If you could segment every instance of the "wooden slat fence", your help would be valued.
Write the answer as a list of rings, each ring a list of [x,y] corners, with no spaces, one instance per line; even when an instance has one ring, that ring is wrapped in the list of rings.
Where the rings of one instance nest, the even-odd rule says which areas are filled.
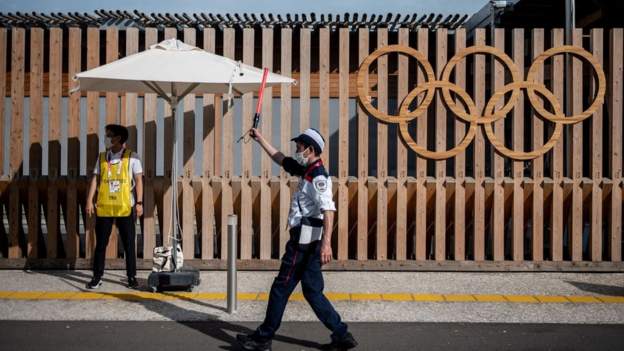
[[[623,53],[624,33],[622,29],[579,29],[574,32],[574,44],[589,51],[607,75],[604,104],[583,122],[563,126],[561,138],[548,153],[529,161],[511,159],[496,151],[481,125],[467,149],[448,159],[430,160],[415,153],[404,140],[397,125],[381,122],[359,105],[357,79],[360,64],[376,49],[395,44],[411,47],[426,55],[437,79],[456,52],[473,45],[489,45],[507,53],[524,79],[533,61],[546,50],[563,45],[563,29],[486,29],[366,28],[119,28],[113,27],[0,28],[0,267],[88,268],[94,245],[94,220],[84,214],[88,179],[102,145],[103,124],[120,123],[130,128],[129,146],[139,152],[144,164],[145,214],[137,225],[139,267],[150,268],[153,247],[168,241],[172,200],[180,202],[185,259],[201,268],[224,268],[227,244],[226,216],[235,212],[240,218],[239,258],[244,269],[276,269],[288,235],[286,223],[291,193],[298,181],[272,165],[253,143],[234,144],[236,137],[249,128],[257,96],[248,92],[230,106],[224,97],[209,94],[185,97],[180,108],[180,194],[170,193],[172,113],[154,94],[97,93],[69,94],[73,74],[140,51],[165,38],[176,37],[206,50],[299,79],[297,85],[270,88],[265,95],[261,129],[284,153],[291,154],[290,137],[309,126],[319,129],[328,143],[323,158],[332,176],[337,211],[333,236],[335,259],[329,269],[450,270],[570,270],[623,271],[622,257]],[[406,95],[428,79],[421,65],[411,56],[390,53],[375,60],[364,80],[372,104],[380,111],[396,115]],[[540,148],[553,135],[555,124],[539,116],[524,90],[507,116],[493,123],[494,135],[508,148],[523,152]],[[572,59],[572,77],[566,77],[564,55],[548,58],[535,76],[553,95],[562,109],[566,106],[564,83],[572,81],[571,112],[579,114],[591,104],[598,88],[591,65],[576,55]],[[452,82],[470,96],[481,113],[493,94],[511,81],[509,67],[482,51],[457,62],[450,77]],[[449,109],[438,91],[424,115],[408,123],[407,130],[416,143],[432,151],[450,150],[461,142],[469,127]],[[107,252],[109,267],[123,267],[122,252],[114,234]],[[412,110],[424,100],[424,92],[410,105]],[[500,109],[509,99],[509,94],[496,105]]]

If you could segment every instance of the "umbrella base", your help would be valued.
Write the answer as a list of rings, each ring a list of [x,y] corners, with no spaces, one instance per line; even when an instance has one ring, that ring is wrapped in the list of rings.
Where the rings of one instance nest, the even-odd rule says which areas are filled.
[[[199,270],[189,267],[185,267],[177,271],[171,272],[151,272],[148,278],[148,287],[153,292],[169,290],[170,291],[191,291],[194,287],[199,285],[200,279]]]

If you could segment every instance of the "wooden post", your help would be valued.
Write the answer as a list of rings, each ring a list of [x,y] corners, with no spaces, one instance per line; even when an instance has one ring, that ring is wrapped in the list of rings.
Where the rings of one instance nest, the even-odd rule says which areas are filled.
[[[543,205],[544,201],[543,192],[543,178],[544,158],[541,156],[533,160],[533,195],[532,218],[532,257],[533,261],[543,261]],[[543,145],[544,136],[544,123],[542,119],[534,113],[532,117],[533,125],[532,133],[533,147],[535,150]],[[532,40],[533,44],[532,53],[534,59],[544,51],[544,29],[533,29],[532,36]],[[543,82],[544,71],[542,67],[536,77],[537,82]]]
[[[400,136],[397,132],[397,181],[396,204],[396,233],[395,260],[405,260],[407,257],[407,245],[406,241],[407,221],[407,148]],[[401,103],[408,93],[409,64],[408,57],[404,55],[399,55],[398,70],[397,111]],[[399,28],[398,41],[399,45],[409,46],[409,28]]]
[[[99,115],[99,92],[88,91],[87,96],[87,174],[91,176],[98,159],[99,147],[98,125]],[[100,66],[100,36],[99,29],[94,27],[89,27],[87,30],[87,69],[92,69]],[[95,246],[95,215],[91,216],[86,216],[86,235],[85,244],[86,258],[91,259]]]
[[[569,164],[573,182],[572,195],[572,205],[570,239],[569,247],[571,250],[571,255],[572,261],[582,261],[583,212],[582,170],[583,134],[583,128],[582,123],[578,123],[571,127],[572,131],[570,141],[571,144],[568,150],[571,159]],[[572,71],[572,113],[577,114],[583,110],[582,75],[582,61],[578,58],[573,56]],[[573,31],[573,44],[582,47],[582,30],[578,29]]]
[[[338,181],[336,185],[338,189],[338,218],[337,222],[338,226],[338,243],[337,254],[338,260],[344,260],[348,259],[348,236],[349,228],[348,224],[349,214],[349,204],[348,197],[349,191],[347,182],[348,178],[349,152],[348,154],[349,134],[349,59],[349,40],[350,32],[348,28],[339,28],[339,84],[339,127],[338,131],[339,137],[339,145],[338,156],[339,160]]]
[[[465,226],[466,220],[465,215],[466,211],[465,182],[466,156],[464,151],[456,156],[455,161],[455,179],[454,230],[454,258],[457,262],[465,260],[465,240],[466,230]],[[464,89],[466,88],[466,64],[464,59],[455,68],[455,81],[457,85]],[[462,28],[458,28],[455,34],[455,53],[466,47],[466,31]],[[466,127],[464,122],[456,118],[455,125],[455,139],[456,145],[462,141],[466,131]]]
[[[513,200],[512,221],[513,225],[512,234],[512,253],[514,261],[524,261],[524,255],[524,166],[526,164],[522,161],[513,161]],[[514,107],[513,118],[513,132],[512,134],[514,150],[524,150],[524,125],[525,121],[524,114],[524,100],[519,98]],[[524,62],[524,29],[513,29],[513,60],[522,75],[523,74]]]
[[[368,230],[369,226],[368,219],[368,207],[369,203],[368,186],[368,165],[369,161],[368,154],[368,144],[369,146],[368,132],[369,118],[367,114],[358,104],[358,160],[358,176],[357,205],[358,209],[357,222],[357,260],[368,260]],[[369,28],[361,28],[358,31],[359,61],[360,65],[369,53]],[[366,75],[364,85],[369,86],[368,75]]]
[[[503,180],[505,176],[504,171],[504,158],[492,148],[493,158],[494,182],[494,193],[492,214],[493,242],[493,255],[495,261],[503,261],[505,258],[504,254],[505,240],[504,232],[505,230],[505,201]],[[497,92],[504,84],[504,68],[500,61],[493,59],[493,89]],[[505,29],[497,27],[494,31],[493,46],[504,52],[505,48]],[[494,124],[496,138],[499,140],[504,140],[504,120],[499,118]],[[504,103],[502,99],[498,103],[497,109],[502,107]]]
[[[555,144],[553,151],[553,183],[551,237],[551,253],[553,261],[562,261],[563,257],[563,228],[564,224],[563,217],[564,209],[563,186],[563,180],[564,170],[563,166],[564,156],[564,142],[559,142]],[[558,101],[564,102],[564,80],[563,76],[564,58],[561,54],[553,58],[553,64],[551,72],[552,86],[552,90]],[[552,46],[562,46],[564,41],[563,29],[553,29],[552,34]]]
[[[603,116],[602,109],[598,108],[591,118],[590,154],[591,156],[591,175],[593,180],[592,184],[591,201],[591,238],[590,242],[591,252],[591,260],[595,262],[602,261],[602,250],[603,246],[602,239],[603,224],[602,219],[602,214],[603,195],[602,186],[603,146]],[[591,30],[591,41],[592,53],[595,59],[602,65],[603,63],[603,30],[596,28]],[[593,96],[598,89],[593,78],[590,82],[591,91],[589,95]]]
[[[202,135],[203,161],[202,184],[202,222],[201,226],[202,230],[201,259],[214,259],[215,213],[214,202],[214,195],[212,185],[212,177],[215,175],[214,170],[215,166],[214,161],[214,156],[216,148],[215,133],[215,98],[214,94],[203,94],[203,131]],[[211,53],[215,52],[215,28],[205,28],[203,32],[203,49]]]
[[[280,89],[280,100],[281,104],[280,111],[280,149],[286,154],[290,154],[290,141],[292,126],[291,122],[292,116],[292,107],[291,102],[292,88],[290,84],[283,84]],[[289,239],[289,234],[287,230],[287,219],[290,207],[290,199],[289,176],[282,167],[280,170],[280,213],[279,234],[280,241],[279,245],[280,258],[285,252],[286,243]],[[292,62],[292,28],[281,28],[281,57],[280,66],[281,74],[285,76],[291,76]]]
[[[62,86],[62,70],[63,54],[62,45],[63,41],[61,28],[51,28],[49,46],[50,50],[49,63],[49,70],[48,125],[49,179],[47,191],[48,200],[47,213],[48,241],[47,239],[47,258],[56,258],[58,253],[58,243],[61,242],[59,233],[60,227],[59,219],[60,211],[58,193],[58,177],[60,176],[61,160],[61,132]]]
[[[622,73],[623,69],[623,30],[620,28],[610,30],[610,58],[609,62],[610,68],[609,121],[607,125],[609,126],[609,163],[613,185],[611,195],[611,207],[609,233],[610,258],[612,262],[618,262],[622,261],[622,250],[621,246],[622,234],[622,139],[623,136],[622,117],[623,110],[622,107],[623,77]]]
[[[162,226],[163,243],[166,245],[175,245],[176,243],[172,241],[172,237],[178,228],[172,228],[172,203],[174,195],[177,202],[178,194],[172,194],[173,189],[171,185],[172,177],[173,138],[172,133],[175,116],[173,116],[171,106],[165,102],[164,105],[164,124],[162,127],[164,130],[164,176],[165,176],[163,201]],[[165,39],[177,39],[177,28],[165,28]]]
[[[65,93],[69,96],[67,121],[68,129],[68,170],[69,180],[66,193],[67,209],[67,258],[72,259],[78,258],[79,254],[78,207],[77,176],[79,175],[80,161],[79,157],[80,153],[80,94],[78,92],[71,94],[68,92],[78,83],[74,83],[69,79]],[[68,71],[68,76],[72,77],[81,71],[81,60],[82,29],[73,27],[69,29]]]
[[[319,130],[326,142],[325,145],[324,150],[321,156],[324,164],[328,166],[331,153],[330,145],[329,124],[329,93],[330,89],[329,80],[330,58],[330,28],[324,27],[319,29],[319,114],[320,126]]]
[[[233,166],[232,160],[233,154],[232,146],[233,142],[232,129],[233,110],[228,107],[223,117],[223,130],[222,134],[223,142],[223,161],[222,184],[221,233],[222,237],[221,244],[221,259],[227,259],[227,226],[223,224],[227,223],[227,216],[234,213],[233,208],[232,176]],[[224,56],[233,59],[235,54],[235,28],[225,28],[223,31],[223,51]]]
[[[384,123],[377,123],[377,216],[376,220],[377,224],[377,235],[376,240],[377,251],[376,259],[382,261],[387,259],[388,213],[387,183],[388,155],[387,144],[388,146],[388,126]],[[377,85],[377,108],[382,112],[387,112],[388,106],[388,84],[387,80],[388,70],[388,61],[387,56],[383,56],[377,59],[378,78]],[[387,28],[379,28],[377,31],[377,47],[380,48],[388,45],[388,32]]]
[[[310,127],[310,62],[311,40],[311,28],[300,28],[300,78],[298,83],[300,91],[300,132]]]
[[[41,174],[42,162],[42,135],[43,113],[43,94],[44,30],[41,28],[31,28],[30,33],[30,123],[29,173],[30,177],[28,192],[28,235],[27,256],[30,258],[38,258],[38,241],[40,233],[40,215],[39,190],[37,183]],[[2,100],[4,100],[4,95],[1,96]]]
[[[184,168],[182,180],[182,223],[183,251],[186,255],[185,258],[194,258],[195,248],[195,196],[192,184],[192,180],[195,174],[195,94],[188,94],[183,101],[183,135],[182,139],[183,151],[183,164]],[[196,32],[195,28],[184,28],[184,42],[192,46],[196,46]]]
[[[106,117],[106,124],[119,124],[120,122],[118,94],[115,92],[106,92],[106,99],[105,109]],[[118,32],[117,27],[106,27],[106,63],[112,62],[118,59],[119,55],[118,42]],[[118,229],[116,225],[113,225],[112,230],[106,252],[106,258],[118,258]]]
[[[153,254],[153,250],[156,245],[155,228],[155,210],[154,183],[156,164],[156,135],[157,99],[156,94],[148,93],[144,94],[144,155],[143,160],[144,164],[144,194],[143,235],[143,259],[151,259]],[[145,28],[145,48],[149,47],[157,42],[157,28]]]
[[[269,155],[263,151],[261,161],[260,213],[260,259],[271,259],[271,240],[272,232],[271,228],[272,208],[272,199],[270,183],[272,172],[272,161]],[[272,140],[272,88],[265,88],[265,92],[263,96],[262,115],[261,119],[263,134],[268,140]],[[273,28],[262,28],[262,66],[269,69],[269,71],[273,71]],[[307,53],[309,58],[310,52]]]
[[[427,190],[426,186],[427,168],[427,159],[417,156],[416,161],[417,180],[416,193],[416,229],[415,252],[416,260],[425,260],[427,249]],[[427,118],[417,118],[417,143],[420,145],[427,145]],[[428,55],[428,30],[424,28],[420,28],[417,33],[418,37],[417,49],[426,56]],[[422,70],[418,70],[417,83],[421,84],[426,80]]]
[[[474,260],[482,262],[485,258],[485,197],[485,137],[481,127],[477,131],[474,143],[474,173],[475,178],[474,193]],[[476,55],[474,61],[474,77],[473,81],[474,87],[474,98],[478,111],[482,111],[485,103],[485,59],[484,55]],[[485,45],[485,31],[483,28],[475,29],[475,45]]]
[[[251,185],[252,171],[252,143],[242,143],[242,166],[241,189],[241,199],[240,238],[240,245],[241,259],[252,259],[253,233],[252,221],[253,211],[253,206]],[[255,29],[246,27],[243,31],[243,63],[254,66],[254,37]],[[255,111],[253,104],[253,91],[243,95],[242,100],[242,128],[243,132],[249,130],[252,126],[252,116]],[[260,128],[265,134],[264,122]]]

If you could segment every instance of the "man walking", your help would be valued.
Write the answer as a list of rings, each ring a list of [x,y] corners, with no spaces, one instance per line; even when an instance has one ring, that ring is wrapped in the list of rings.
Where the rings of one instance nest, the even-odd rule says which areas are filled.
[[[296,142],[296,152],[293,157],[286,157],[266,140],[257,129],[252,129],[250,134],[272,158],[276,162],[292,175],[301,177],[297,191],[293,194],[288,220],[290,239],[286,245],[286,250],[282,260],[280,270],[271,287],[265,320],[251,335],[237,335],[237,339],[245,350],[271,350],[271,341],[280,326],[284,311],[289,297],[296,286],[301,280],[303,295],[319,319],[331,332],[331,344],[325,345],[328,350],[343,350],[354,348],[358,344],[347,330],[347,326],[323,293],[324,286],[321,265],[329,262],[332,258],[331,238],[335,206],[332,197],[331,181],[319,156],[323,150],[325,142],[319,132],[314,129],[308,129],[291,141]]]
[[[106,135],[105,143],[106,151],[99,154],[90,185],[86,203],[86,211],[88,216],[96,215],[96,244],[93,259],[93,278],[87,285],[87,289],[98,289],[102,284],[102,277],[104,272],[105,254],[113,224],[117,226],[124,248],[128,281],[128,287],[133,288],[139,287],[136,278],[135,221],[135,215],[140,217],[143,212],[142,204],[143,190],[142,176],[143,170],[137,154],[126,148],[125,144],[128,138],[128,128],[112,124],[105,127]],[[97,189],[97,202],[94,206],[94,197]],[[133,190],[136,190],[137,202],[134,198]]]

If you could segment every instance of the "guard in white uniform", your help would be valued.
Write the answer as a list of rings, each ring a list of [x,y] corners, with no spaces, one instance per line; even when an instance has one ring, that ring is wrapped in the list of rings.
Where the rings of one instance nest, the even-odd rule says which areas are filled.
[[[286,157],[265,140],[257,129],[252,129],[251,136],[257,141],[276,163],[280,164],[291,175],[301,177],[297,191],[293,195],[288,220],[290,231],[290,239],[287,243],[280,270],[271,287],[265,321],[250,335],[241,334],[236,337],[244,350],[271,350],[271,341],[279,327],[290,295],[299,282],[301,282],[303,295],[321,322],[331,331],[331,343],[324,349],[335,350],[346,350],[358,345],[339,315],[323,293],[324,286],[321,265],[327,263],[332,259],[331,236],[335,206],[332,196],[331,180],[319,156],[323,150],[325,142],[319,132],[314,129],[309,129],[292,140],[296,142],[297,151],[292,157]]]

